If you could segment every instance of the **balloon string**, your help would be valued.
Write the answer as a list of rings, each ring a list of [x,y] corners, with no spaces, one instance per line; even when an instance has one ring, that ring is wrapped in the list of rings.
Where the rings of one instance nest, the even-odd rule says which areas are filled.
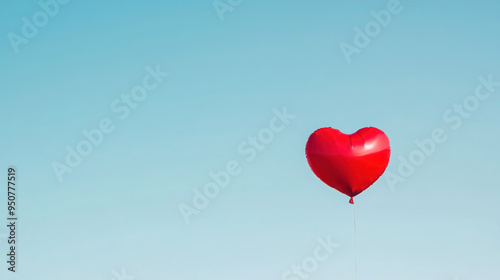
[[[354,220],[354,251],[355,269],[355,280],[357,280],[357,239],[356,222],[356,217],[355,204],[353,204]]]

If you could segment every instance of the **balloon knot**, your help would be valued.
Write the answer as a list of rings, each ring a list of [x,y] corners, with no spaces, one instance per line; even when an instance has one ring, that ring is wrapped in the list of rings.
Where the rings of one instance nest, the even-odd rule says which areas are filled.
[[[349,201],[350,204],[354,204],[354,201],[352,196]]]

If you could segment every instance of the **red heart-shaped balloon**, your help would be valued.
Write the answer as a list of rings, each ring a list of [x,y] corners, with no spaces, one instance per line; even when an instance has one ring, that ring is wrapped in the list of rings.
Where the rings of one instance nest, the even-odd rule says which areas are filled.
[[[374,183],[384,172],[388,164],[390,156],[390,143],[388,138],[383,131],[373,127],[368,127],[361,129],[350,135],[342,133],[339,130],[331,128],[321,128],[312,133],[307,142],[306,147],[306,154],[307,160],[312,170],[316,176],[329,186],[351,197],[350,203],[353,203],[353,197],[362,192]]]

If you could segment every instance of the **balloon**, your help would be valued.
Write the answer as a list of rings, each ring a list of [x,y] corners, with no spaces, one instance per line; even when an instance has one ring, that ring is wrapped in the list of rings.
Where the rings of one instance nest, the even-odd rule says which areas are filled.
[[[372,185],[384,172],[388,164],[390,156],[390,143],[388,138],[383,131],[373,127],[369,127],[361,129],[350,135],[342,133],[339,130],[331,128],[321,128],[312,133],[307,142],[306,147],[306,155],[308,163],[315,175],[327,185],[350,197],[350,203],[353,204],[353,197],[359,194]]]

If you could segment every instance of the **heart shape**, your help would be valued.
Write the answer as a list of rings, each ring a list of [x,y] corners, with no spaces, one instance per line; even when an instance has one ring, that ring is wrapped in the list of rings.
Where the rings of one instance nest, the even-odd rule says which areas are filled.
[[[329,186],[351,197],[350,203],[353,203],[353,197],[359,194],[372,185],[384,172],[388,164],[390,156],[390,143],[388,138],[384,132],[374,127],[365,127],[350,135],[342,133],[339,130],[331,128],[322,128],[315,131],[309,138],[306,145],[306,155],[308,163],[316,176]]]

